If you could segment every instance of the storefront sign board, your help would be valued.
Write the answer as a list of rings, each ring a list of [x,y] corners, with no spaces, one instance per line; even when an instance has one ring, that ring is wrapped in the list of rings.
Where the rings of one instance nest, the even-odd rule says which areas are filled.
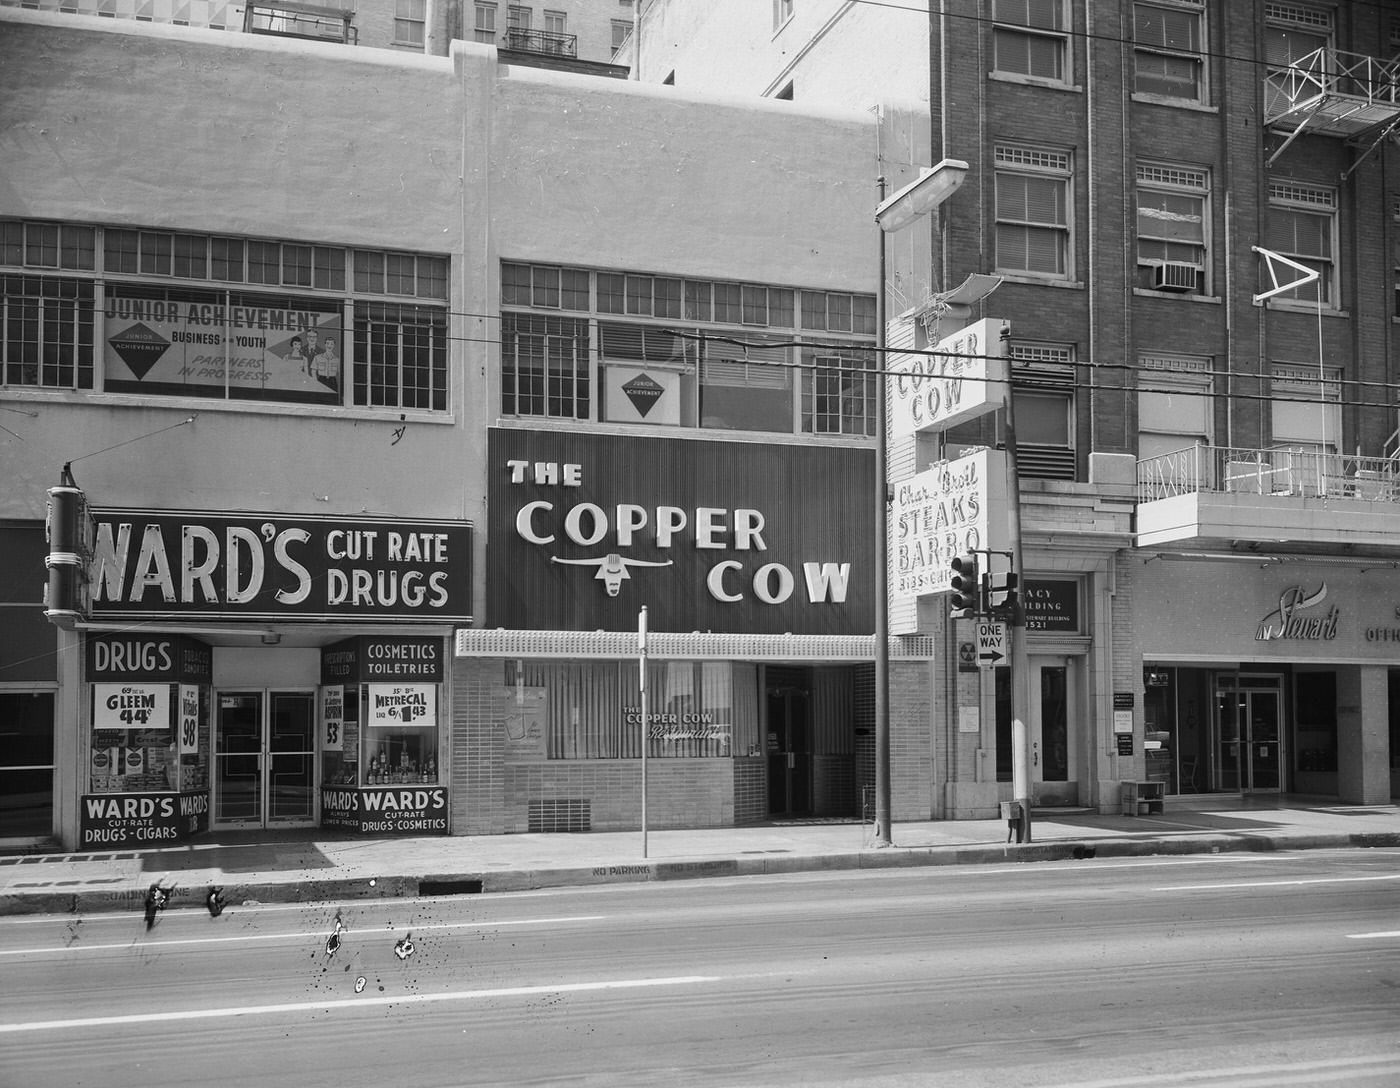
[[[358,636],[323,647],[321,658],[321,683],[326,684],[347,684],[393,680],[441,682],[445,679],[443,639],[431,636]]]
[[[145,684],[93,684],[92,726],[97,729],[136,730],[170,728],[170,704],[171,688],[169,684],[149,683]]]
[[[177,681],[194,684],[212,683],[212,648],[204,642],[182,635],[107,634],[94,632],[87,637],[86,669],[88,681]]]
[[[437,721],[436,708],[437,686],[432,684],[403,684],[389,685],[369,684],[367,688],[367,710],[366,725],[373,727],[392,725],[435,725]]]
[[[209,818],[208,793],[122,793],[85,795],[81,798],[80,843],[83,848],[111,846],[135,847],[179,841],[207,830]]]
[[[1008,536],[1005,452],[984,448],[951,461],[940,462],[896,485],[891,536],[893,594],[898,597],[916,597],[948,592],[951,561],[957,556],[982,549],[1006,551]],[[983,555],[984,570],[1004,573],[1009,567],[1004,557],[989,564]]]
[[[873,528],[869,509],[875,452],[867,448],[692,440],[640,435],[604,435],[495,428],[489,433],[488,454],[491,474],[486,626],[516,629],[634,631],[643,604],[651,631],[819,634],[869,634],[874,626]]]
[[[405,785],[388,787],[322,787],[322,826],[373,833],[444,834],[448,832],[448,791],[445,787],[430,785]]]
[[[926,431],[945,429],[1002,407],[1008,391],[1006,345],[1002,333],[1010,324],[1002,319],[983,319],[942,340],[926,353],[895,352],[890,355],[889,397],[890,401],[889,429],[892,436],[899,437]]]
[[[464,522],[288,515],[95,509],[95,552],[89,571],[92,615],[106,619],[147,619],[155,613],[166,619],[275,620],[410,619],[429,622],[471,622],[471,525]]]

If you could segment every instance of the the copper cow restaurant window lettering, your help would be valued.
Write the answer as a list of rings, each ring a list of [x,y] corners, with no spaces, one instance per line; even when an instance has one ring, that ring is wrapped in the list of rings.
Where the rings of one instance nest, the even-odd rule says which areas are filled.
[[[512,738],[511,752],[522,755],[534,730],[526,719],[538,719],[540,744],[534,754],[551,760],[641,758],[641,729],[638,663],[506,661],[503,680],[508,737],[516,723],[521,737]],[[727,757],[755,751],[758,740],[758,685],[757,666],[724,662],[667,661],[648,665],[648,757]],[[516,706],[539,708],[530,715],[511,713]]]

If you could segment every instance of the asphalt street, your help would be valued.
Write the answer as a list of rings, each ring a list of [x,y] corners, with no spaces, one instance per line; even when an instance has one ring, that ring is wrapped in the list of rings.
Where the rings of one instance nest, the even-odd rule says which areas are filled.
[[[131,914],[43,914],[0,918],[0,1044],[8,1087],[240,1084],[589,1085],[1006,1085],[1154,1088],[1167,1085],[1392,1085],[1400,1081],[1400,849],[1371,849],[1077,860],[854,872],[815,872],[340,903],[231,906],[218,917],[193,907],[165,911],[151,929]]]

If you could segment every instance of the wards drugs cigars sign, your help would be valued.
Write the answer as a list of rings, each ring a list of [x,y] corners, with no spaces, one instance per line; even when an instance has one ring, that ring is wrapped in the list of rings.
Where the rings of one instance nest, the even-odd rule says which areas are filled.
[[[460,522],[94,509],[95,545],[89,573],[92,616],[129,618],[165,615],[230,619],[330,619],[395,617],[434,621],[471,621],[471,525]]]

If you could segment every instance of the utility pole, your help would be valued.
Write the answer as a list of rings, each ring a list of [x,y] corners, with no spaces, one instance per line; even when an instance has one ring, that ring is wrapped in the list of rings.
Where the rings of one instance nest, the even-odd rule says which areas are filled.
[[[1006,470],[1008,547],[1011,553],[1011,564],[1018,580],[1018,591],[1012,596],[1009,620],[1013,767],[1013,800],[1019,807],[1017,842],[1032,842],[1031,795],[1031,758],[1029,734],[1030,689],[1029,663],[1024,602],[1027,583],[1022,540],[1021,507],[1013,393],[1008,387],[1003,415]]]

